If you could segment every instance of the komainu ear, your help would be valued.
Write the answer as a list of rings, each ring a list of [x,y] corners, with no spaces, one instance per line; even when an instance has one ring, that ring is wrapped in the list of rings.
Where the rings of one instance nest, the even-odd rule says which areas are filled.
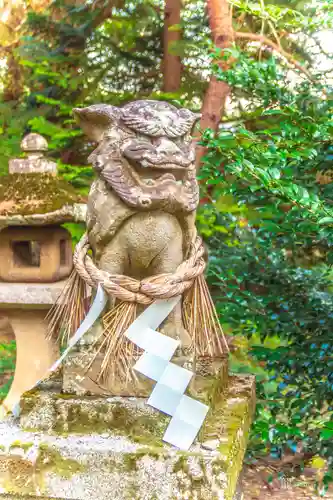
[[[202,114],[200,113],[196,113],[192,112],[187,109],[184,108],[180,110],[180,116],[184,118],[182,119],[187,119],[187,123],[189,124],[189,130],[192,135],[197,123],[201,120]]]
[[[75,118],[88,138],[96,142],[100,142],[102,139],[105,133],[112,125],[116,121],[120,118],[120,113],[119,109],[113,106],[104,104],[97,105],[93,105],[85,108],[76,108],[72,110]]]
[[[201,117],[201,113],[194,113],[187,109],[183,108],[178,110],[179,117],[177,121],[167,128],[167,135],[171,138],[175,138],[184,135],[188,133],[192,133],[195,125]]]

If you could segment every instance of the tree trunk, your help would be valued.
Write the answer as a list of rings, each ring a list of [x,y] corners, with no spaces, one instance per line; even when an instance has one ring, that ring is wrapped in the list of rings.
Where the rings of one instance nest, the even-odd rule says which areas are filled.
[[[22,67],[19,63],[18,59],[14,53],[15,47],[10,48],[12,49],[8,49],[7,64],[6,76],[5,77],[3,95],[3,99],[5,102],[14,101],[18,102],[23,95],[24,89],[23,82]]]
[[[210,80],[209,85],[204,98],[202,110],[202,117],[200,123],[201,130],[208,128],[217,131],[221,118],[224,114],[226,101],[230,91],[229,85],[222,81],[218,81],[213,75]],[[228,0],[207,0],[207,7],[210,26],[213,40],[216,46],[222,50],[231,46],[234,38],[232,23],[232,17],[229,6]],[[197,166],[200,166],[202,157],[205,153],[205,148],[201,146],[197,146]],[[228,62],[223,61],[220,65],[224,69],[228,67]]]
[[[165,0],[164,21],[164,48],[163,71],[164,78],[163,91],[170,93],[176,92],[180,89],[181,83],[181,61],[180,57],[170,53],[170,49],[171,45],[181,40],[181,33],[180,29],[170,30],[171,26],[179,25],[181,21],[181,0]]]

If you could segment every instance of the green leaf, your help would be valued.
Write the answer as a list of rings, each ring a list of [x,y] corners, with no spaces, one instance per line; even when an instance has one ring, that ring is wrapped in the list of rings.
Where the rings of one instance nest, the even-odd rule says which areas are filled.
[[[320,434],[320,438],[323,439],[327,439],[329,440],[333,438],[333,429],[323,429]]]
[[[278,115],[282,115],[283,113],[283,111],[279,109],[269,109],[271,110],[267,110],[263,111],[263,116]]]
[[[281,173],[279,169],[275,167],[273,167],[268,169],[268,173],[272,178],[277,180],[280,179]]]
[[[333,223],[333,215],[332,217],[330,216],[326,216],[328,217],[324,217],[319,220],[318,223],[322,225],[325,224],[329,224]]]

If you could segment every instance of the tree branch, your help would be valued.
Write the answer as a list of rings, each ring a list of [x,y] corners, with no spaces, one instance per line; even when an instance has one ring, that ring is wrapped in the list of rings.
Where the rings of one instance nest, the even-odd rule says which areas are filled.
[[[254,34],[255,33],[238,32],[234,32],[235,39],[242,39],[260,43],[268,46],[281,55],[292,65],[305,75],[306,75],[309,80],[314,81],[314,79],[310,72],[303,66],[290,54],[277,44],[264,35]]]
[[[202,117],[200,123],[201,130],[208,128],[212,129],[216,132],[222,117],[225,113],[226,101],[230,93],[230,87],[225,81],[219,81],[215,75],[211,76],[209,84],[204,97],[202,109]],[[209,23],[213,40],[216,46],[221,49],[225,49],[231,46],[233,42],[233,35],[232,20],[230,8],[230,4],[228,0],[207,0],[207,8]],[[197,145],[196,166],[200,168],[202,158],[205,153],[205,147]],[[225,70],[230,65],[230,61],[220,61],[220,67]],[[200,135],[199,131],[196,136],[196,140]]]

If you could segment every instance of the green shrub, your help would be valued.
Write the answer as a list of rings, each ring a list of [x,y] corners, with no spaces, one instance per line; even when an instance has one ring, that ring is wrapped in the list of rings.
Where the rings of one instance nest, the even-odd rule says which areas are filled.
[[[279,456],[289,449],[302,451],[305,457],[319,454],[327,459],[330,469],[333,465],[333,310],[332,268],[333,218],[332,205],[333,183],[322,184],[320,175],[331,166],[330,146],[333,129],[331,89],[318,83],[301,81],[290,88],[286,87],[286,70],[273,59],[259,61],[233,49],[234,66],[224,73],[216,66],[217,75],[231,85],[235,97],[240,90],[248,101],[245,111],[224,125],[216,136],[209,130],[204,133],[203,143],[208,148],[201,174],[203,201],[198,214],[199,227],[210,248],[209,280],[214,293],[221,320],[227,330],[252,339],[250,353],[267,375],[259,377],[257,416],[253,429],[252,450]],[[267,338],[280,339],[278,346],[265,343]],[[262,341],[254,345],[253,339]]]

